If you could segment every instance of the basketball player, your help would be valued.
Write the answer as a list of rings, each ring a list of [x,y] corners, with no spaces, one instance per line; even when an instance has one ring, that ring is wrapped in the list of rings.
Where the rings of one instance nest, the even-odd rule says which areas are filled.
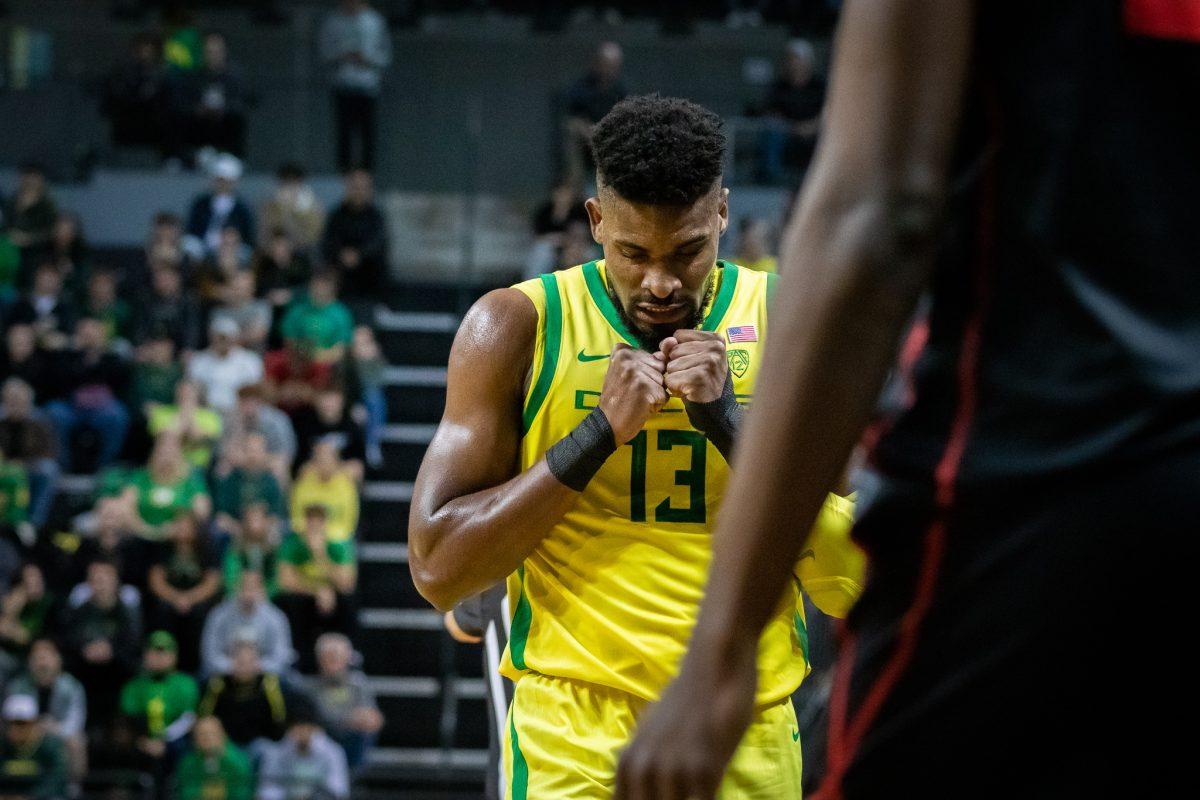
[[[774,278],[717,260],[718,241],[728,222],[728,192],[720,181],[726,142],[717,116],[687,101],[651,96],[622,101],[597,125],[594,136],[599,192],[586,203],[594,237],[603,246],[605,258],[485,295],[464,319],[450,358],[446,412],[417,478],[410,521],[410,564],[418,590],[442,609],[507,577],[512,620],[501,672],[517,683],[507,723],[506,774],[512,800],[611,797],[618,759],[645,708],[673,676],[693,626],[710,559],[710,531],[728,479],[729,461],[768,332],[767,304]],[[790,696],[806,673],[804,619],[797,613],[799,588],[795,581],[777,594],[757,660],[762,675],[748,733],[723,786],[726,800],[792,798],[800,789],[800,748]],[[836,574],[817,575],[825,563],[840,565],[849,525],[845,500],[833,496],[820,523],[822,550],[793,570],[815,590],[846,591]]]

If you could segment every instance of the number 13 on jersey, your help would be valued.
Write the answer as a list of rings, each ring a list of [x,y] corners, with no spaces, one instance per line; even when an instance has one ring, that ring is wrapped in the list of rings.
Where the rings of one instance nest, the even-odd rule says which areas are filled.
[[[643,430],[627,444],[632,450],[630,477],[630,521],[647,522],[646,486],[648,462],[666,458],[666,454],[678,448],[690,448],[690,466],[674,471],[674,485],[688,488],[689,503],[684,507],[676,507],[669,495],[653,508],[654,522],[706,523],[706,471],[707,439],[699,432],[692,430],[664,429],[653,432],[656,445],[654,453],[665,453],[657,458],[651,455],[649,444],[651,432]]]

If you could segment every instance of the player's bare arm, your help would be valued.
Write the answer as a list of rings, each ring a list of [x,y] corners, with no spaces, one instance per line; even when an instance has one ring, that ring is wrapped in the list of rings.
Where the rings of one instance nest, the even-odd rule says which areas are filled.
[[[417,589],[439,609],[448,610],[459,600],[483,590],[510,575],[558,521],[575,505],[580,489],[565,484],[563,471],[556,475],[546,458],[521,473],[518,467],[522,402],[532,359],[537,326],[536,311],[529,299],[513,288],[486,294],[466,316],[453,346],[448,367],[446,411],[423,462],[415,484],[409,524],[410,565]],[[611,430],[611,451],[639,431],[648,417],[666,402],[660,357],[620,346],[614,351],[597,412]],[[587,475],[589,451],[566,446],[557,452],[570,475]]]
[[[926,281],[971,52],[974,4],[947,0],[854,0],[845,6],[839,34],[824,138],[787,235],[780,270],[788,276],[775,300],[771,333],[751,415],[714,539],[713,571],[692,643],[678,679],[643,720],[637,738],[622,758],[616,795],[621,800],[709,800],[752,714],[756,644],[825,496],[834,485],[869,416],[893,359],[896,343]]]

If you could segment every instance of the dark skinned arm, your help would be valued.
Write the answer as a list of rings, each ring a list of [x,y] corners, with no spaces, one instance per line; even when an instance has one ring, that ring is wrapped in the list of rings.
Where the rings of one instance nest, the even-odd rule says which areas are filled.
[[[634,743],[622,757],[615,800],[710,800],[753,712],[756,648],[760,633],[775,608],[825,496],[835,484],[867,422],[893,360],[899,337],[929,276],[972,50],[974,4],[951,0],[851,0],[845,4],[838,36],[826,132],[785,239],[780,270],[786,277],[777,296],[763,366],[714,537],[714,559],[708,589],[681,675],[644,719]]]
[[[415,484],[409,523],[410,566],[417,589],[436,607],[447,612],[461,599],[480,592],[511,574],[557,522],[573,507],[579,494],[556,480],[543,460],[523,473],[518,471],[522,400],[534,349],[537,324],[536,310],[528,298],[515,289],[502,289],[487,294],[467,314],[453,344],[447,376],[447,401],[443,418],[427,451]]]
[[[409,523],[410,565],[417,589],[439,609],[446,612],[464,598],[482,592],[510,575],[574,505],[580,493],[555,476],[544,457],[528,470],[518,470],[522,402],[536,337],[537,315],[529,299],[515,289],[493,291],[480,300],[464,320],[451,351],[446,410],[417,476]],[[664,379],[665,359],[661,354],[649,354],[619,342],[612,351],[598,405],[614,444],[628,442],[667,401]]]

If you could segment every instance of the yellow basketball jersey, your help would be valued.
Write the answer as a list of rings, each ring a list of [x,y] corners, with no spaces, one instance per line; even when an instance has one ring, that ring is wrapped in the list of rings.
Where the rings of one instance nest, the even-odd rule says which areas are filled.
[[[675,673],[695,622],[711,559],[710,536],[730,472],[724,457],[688,421],[681,399],[672,397],[633,440],[619,447],[588,485],[576,505],[527,558],[507,584],[512,615],[509,645],[500,672],[517,681],[525,671],[612,687],[654,701]],[[524,406],[520,469],[533,467],[550,447],[571,432],[598,402],[613,347],[620,341],[638,347],[610,299],[603,261],[596,261],[516,285],[538,308],[538,329],[529,388]],[[719,333],[726,341],[731,375],[739,402],[750,403],[768,329],[767,303],[775,277],[719,261],[712,296],[700,328]],[[791,694],[807,672],[807,642],[798,608],[798,584],[788,589],[760,642],[758,702],[773,703]]]

